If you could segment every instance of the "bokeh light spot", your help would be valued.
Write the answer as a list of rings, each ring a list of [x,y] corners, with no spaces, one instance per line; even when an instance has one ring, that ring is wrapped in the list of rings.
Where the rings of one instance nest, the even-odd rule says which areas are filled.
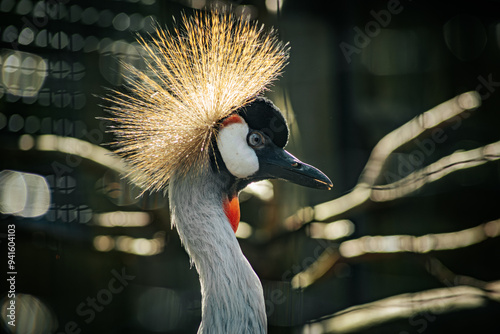
[[[27,96],[31,97],[36,95],[43,85],[47,72],[47,65],[44,59],[36,55],[24,52],[14,51],[9,51],[5,53],[4,57],[0,57],[0,63],[2,74],[2,83],[9,93],[18,96]],[[5,58],[5,62],[1,60]]]
[[[135,13],[130,16],[130,30],[135,31],[141,30],[142,29],[144,24],[144,20],[142,15],[138,13]]]
[[[73,34],[71,37],[71,45],[72,51],[80,51],[84,46],[84,39],[81,35],[77,34]]]
[[[51,41],[51,46],[56,49],[63,49],[68,46],[69,42],[69,39],[67,35],[63,32],[58,32],[56,33],[55,33]]]
[[[21,150],[26,151],[32,149],[34,146],[34,139],[31,135],[27,134],[23,134],[19,139],[19,147]]]
[[[95,36],[90,36],[85,39],[84,52],[91,52],[96,51],[98,47],[99,41]]]
[[[23,128],[24,124],[24,120],[19,114],[15,114],[11,116],[9,120],[9,131],[13,132],[17,132]]]
[[[80,6],[76,5],[72,5],[70,9],[70,22],[74,22],[73,23],[78,21],[81,19],[83,10],[82,10]]]
[[[27,117],[25,123],[25,132],[31,134],[32,134],[39,130],[40,126],[40,120],[35,116],[31,115]]]
[[[5,42],[9,43],[13,43],[18,37],[18,30],[14,25],[13,27],[12,25],[5,28],[2,35],[2,40]]]
[[[44,1],[38,1],[35,5],[33,11],[33,16],[37,18],[43,18],[47,16],[47,10],[46,5]]]
[[[124,13],[118,13],[113,20],[113,25],[116,30],[123,31],[130,27],[130,19],[128,15]]]
[[[12,333],[29,333],[34,334],[51,333],[55,333],[57,326],[57,320],[53,311],[39,299],[32,295],[19,293],[16,293],[15,316],[16,322],[15,331]],[[10,299],[6,297],[0,301],[1,318],[5,325],[9,320],[7,316],[9,314],[8,308],[10,304]]]
[[[89,7],[84,10],[82,14],[82,22],[85,24],[90,25],[94,23],[98,20],[99,16],[99,15],[98,11],[94,8],[93,7]]]
[[[31,29],[27,27],[22,30],[19,36],[19,44],[25,45],[29,45],[30,44],[34,41],[35,35],[35,33]]]
[[[114,14],[109,10],[107,9],[104,10],[102,10],[99,14],[98,25],[101,27],[109,27],[112,23]]]
[[[0,171],[0,212],[7,214],[12,214],[24,217],[37,217],[46,213],[49,208],[51,199],[49,187],[45,178],[39,175],[14,171],[8,170]]]
[[[50,72],[51,76],[57,79],[62,79],[66,77],[70,72],[70,67],[68,63],[64,61],[56,61],[52,66],[50,70]]]
[[[0,174],[0,211],[5,214],[13,214],[22,211],[26,202],[27,196],[27,188],[21,173],[10,171],[2,171]]]
[[[149,32],[153,32],[155,28],[156,17],[152,15],[151,15],[144,18],[143,29],[144,31]]]
[[[105,235],[99,235],[94,238],[93,243],[95,249],[102,252],[106,252],[111,250],[113,249],[115,244],[113,238],[109,236]]]
[[[41,47],[46,47],[48,44],[48,34],[47,30],[41,30],[37,35],[35,42],[36,46]]]
[[[17,11],[17,14],[21,15],[25,15],[29,14],[33,7],[33,5],[31,1],[29,0],[21,0],[18,4],[16,11]]]
[[[16,3],[16,1],[14,0],[2,0],[0,4],[0,11],[8,13],[9,12],[13,9]]]

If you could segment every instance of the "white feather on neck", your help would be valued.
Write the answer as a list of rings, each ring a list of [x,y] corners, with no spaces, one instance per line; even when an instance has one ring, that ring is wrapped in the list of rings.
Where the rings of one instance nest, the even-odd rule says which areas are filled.
[[[267,324],[262,286],[259,279],[243,254],[234,233],[222,207],[223,189],[220,175],[209,170],[191,177],[183,178],[174,176],[170,181],[169,188],[169,197],[172,220],[172,224],[176,226],[180,239],[197,270],[200,276],[202,299],[202,321],[197,333],[267,333]]]

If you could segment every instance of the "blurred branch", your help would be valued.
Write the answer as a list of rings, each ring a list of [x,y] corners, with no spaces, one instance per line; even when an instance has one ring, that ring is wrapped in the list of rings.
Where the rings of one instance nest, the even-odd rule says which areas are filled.
[[[483,307],[490,301],[500,302],[500,281],[494,281],[486,284],[484,289],[470,286],[456,286],[429,290],[416,293],[410,293],[394,296],[369,303],[351,307],[336,313],[328,318],[312,324],[314,332],[329,333],[349,333],[359,331],[385,323],[402,319],[408,319],[420,315],[426,315],[431,322],[436,315]]]
[[[445,233],[429,234],[421,236],[401,235],[377,236],[364,236],[358,239],[354,239],[345,241],[340,244],[339,250],[342,256],[348,258],[361,256],[370,253],[396,253],[401,252],[422,253],[463,248],[479,243],[487,239],[500,236],[500,218],[471,228],[453,232]]]
[[[370,199],[376,202],[389,201],[400,198],[421,188],[427,184],[435,181],[453,172],[478,166],[487,162],[500,159],[500,141],[478,148],[467,151],[459,151],[443,158],[438,161],[410,174],[404,178],[390,184],[372,187],[371,191]]]
[[[351,192],[337,199],[309,208],[302,209],[284,222],[290,227],[295,227],[314,220],[333,220],[353,209],[370,200],[375,202],[390,201],[407,195],[455,171],[474,167],[500,158],[500,141],[473,150],[456,152],[437,161],[393,183],[374,186],[380,176],[387,159],[393,151],[414,139],[423,133],[468,110],[478,107],[482,101],[476,92],[469,92],[460,95],[420,115],[382,138],[374,148],[357,184]],[[295,275],[291,285],[296,288],[303,288],[312,284],[323,275],[342,258],[353,258],[369,253],[390,253],[405,252],[424,253],[441,250],[462,248],[482,241],[500,235],[500,219],[473,228],[455,232],[418,236],[403,235],[381,236],[365,236],[359,239],[347,240],[340,244],[338,252],[329,245],[312,265]]]
[[[431,109],[416,117],[385,136],[375,145],[362,173],[359,181],[351,192],[341,197],[331,201],[314,206],[314,218],[321,221],[330,220],[337,218],[341,215],[354,208],[359,206],[370,199],[372,193],[372,189],[380,175],[387,160],[391,153],[398,148],[408,143],[416,138],[426,131],[436,127],[468,110],[480,107],[481,101],[479,94],[473,91],[462,94]]]
[[[500,236],[500,218],[468,229],[447,233],[429,234],[421,236],[401,235],[377,236],[364,236],[360,238],[345,241],[340,244],[338,251],[330,247],[326,248],[316,261],[313,262],[309,267],[295,275],[292,281],[293,288],[304,288],[311,285],[332,267],[338,260],[358,257],[368,254],[380,254],[399,253],[403,252],[410,253],[428,253],[432,251],[438,251],[456,249],[467,247],[481,242],[489,238],[494,238]]]
[[[390,154],[400,147],[415,139],[428,130],[436,127],[467,110],[473,109],[479,107],[481,103],[481,98],[477,92],[467,92],[443,103],[421,114],[385,136],[376,144],[362,173],[359,184],[365,184],[370,187],[374,185],[381,173],[385,163]]]
[[[304,270],[296,274],[292,279],[291,283],[293,288],[304,288],[308,286],[323,276],[328,270],[334,266],[341,257],[338,251],[331,248],[327,248],[314,263]]]
[[[487,288],[488,283],[469,276],[460,275],[456,274],[449,269],[441,263],[438,259],[434,257],[430,257],[426,263],[425,267],[429,274],[435,277],[442,283],[446,286],[454,286],[463,285],[472,286],[483,289]]]

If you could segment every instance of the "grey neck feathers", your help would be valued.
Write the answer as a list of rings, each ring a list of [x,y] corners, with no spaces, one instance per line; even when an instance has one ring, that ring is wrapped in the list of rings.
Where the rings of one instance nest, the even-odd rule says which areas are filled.
[[[244,256],[223,210],[222,204],[224,184],[220,179],[220,175],[209,170],[187,177],[174,177],[170,180],[169,189],[169,195],[172,223],[176,227],[182,243],[199,273],[202,297],[202,321],[197,333],[265,333],[267,329],[267,324],[262,286],[259,279]]]

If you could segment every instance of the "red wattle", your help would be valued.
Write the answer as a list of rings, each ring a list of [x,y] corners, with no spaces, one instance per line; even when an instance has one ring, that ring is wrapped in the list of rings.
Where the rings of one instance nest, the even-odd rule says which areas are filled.
[[[230,199],[227,197],[224,198],[223,203],[223,208],[225,213],[234,232],[236,233],[240,220],[240,209],[238,197],[237,195]]]

